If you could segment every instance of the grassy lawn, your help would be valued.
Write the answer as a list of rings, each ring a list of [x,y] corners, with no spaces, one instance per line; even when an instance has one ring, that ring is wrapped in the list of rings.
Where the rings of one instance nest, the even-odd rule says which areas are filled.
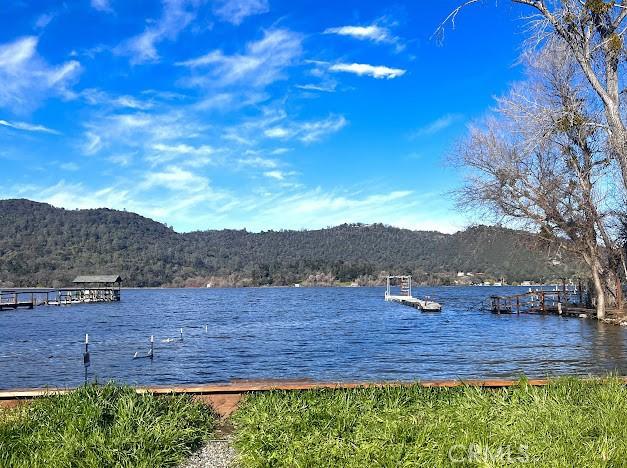
[[[566,467],[625,466],[627,462],[627,387],[614,380],[587,382],[569,378],[557,380],[547,387],[529,387],[522,380],[516,388],[500,390],[485,390],[473,388],[427,389],[416,386],[401,388],[264,393],[249,397],[233,417],[236,429],[236,446],[243,466],[294,466],[298,467],[331,466],[353,467],[380,466],[390,467],[407,466],[442,467],[447,466],[562,466]]]
[[[213,414],[206,406],[193,402],[188,396],[165,396],[137,395],[132,389],[109,384],[103,387],[91,386],[83,387],[69,394],[43,398],[13,410],[0,411],[0,467],[151,467],[176,466],[188,456],[211,433],[215,419]]]

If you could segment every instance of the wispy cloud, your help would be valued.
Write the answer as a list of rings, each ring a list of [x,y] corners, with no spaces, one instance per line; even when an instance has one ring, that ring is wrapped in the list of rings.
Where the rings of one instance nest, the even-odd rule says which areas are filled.
[[[223,21],[224,21],[237,25],[241,24],[246,17],[265,13],[269,11],[269,2],[266,0],[219,0],[215,2],[214,9],[214,14]]]
[[[302,85],[296,85],[297,88],[307,91],[331,92],[335,92],[337,84],[333,81],[329,82],[318,84],[309,83]]]
[[[157,45],[164,40],[175,40],[180,32],[186,28],[196,17],[196,7],[197,1],[193,0],[163,0],[163,11],[161,17],[153,24],[147,27],[141,34],[134,36],[117,46],[113,51],[120,55],[127,55],[131,57],[131,63],[136,64],[151,62],[158,62],[160,58],[157,49]]]
[[[33,36],[26,36],[5,44],[0,44],[0,103],[0,107],[10,108],[16,112],[26,113],[31,111],[39,105],[41,101],[53,95],[69,98],[74,97],[73,93],[69,90],[69,86],[81,71],[79,62],[72,60],[57,66],[49,66],[37,53],[38,38]]]
[[[370,40],[376,42],[388,42],[392,39],[388,29],[375,25],[371,25],[369,26],[346,26],[329,28],[324,31],[324,34],[333,34],[352,37],[356,39],[365,40]]]
[[[278,170],[274,170],[272,171],[268,171],[264,172],[264,176],[277,180],[282,181],[286,178],[287,174],[282,171]]]
[[[302,122],[284,122],[280,125],[267,128],[264,131],[264,135],[269,138],[278,139],[297,139],[305,143],[311,143],[320,140],[325,136],[337,132],[346,126],[347,122],[344,116],[331,115],[325,119]]]
[[[151,162],[157,164],[167,163],[176,160],[185,165],[193,167],[199,167],[210,163],[215,152],[215,149],[208,145],[193,146],[188,144],[181,143],[175,144],[169,144],[157,143],[152,146],[153,154],[149,155],[146,159]]]
[[[6,120],[0,120],[0,126],[3,126],[19,130],[31,132],[47,133],[49,134],[60,135],[60,132],[42,125],[32,124],[24,122],[10,122]]]
[[[384,43],[394,45],[396,52],[404,51],[405,46],[400,37],[394,35],[388,26],[393,26],[397,24],[387,17],[382,17],[372,24],[366,25],[348,25],[337,27],[328,28],[322,33],[327,34],[331,34],[348,37],[358,40],[369,41],[379,44]]]
[[[109,0],[91,0],[90,5],[91,3],[92,9],[93,8],[99,11],[108,12],[112,11]]]
[[[409,137],[414,138],[424,136],[430,136],[438,133],[450,127],[464,118],[462,114],[453,113],[444,115],[429,123],[419,128],[412,133]]]
[[[143,180],[139,185],[142,190],[147,190],[155,188],[163,188],[174,191],[195,192],[199,192],[205,190],[209,185],[209,181],[205,178],[194,173],[176,166],[171,166],[159,171],[145,173]]]
[[[87,154],[93,154],[107,147],[150,148],[159,143],[169,144],[173,141],[182,141],[198,137],[206,127],[191,115],[183,109],[151,113],[147,112],[109,113],[96,116],[85,124],[83,151]]]
[[[238,164],[245,167],[253,167],[267,169],[272,169],[277,167],[278,165],[277,161],[268,158],[264,158],[259,156],[255,156],[251,157],[247,157],[236,160]]]
[[[402,76],[406,73],[406,70],[397,68],[392,68],[385,66],[374,66],[369,64],[353,63],[350,64],[346,63],[338,63],[330,66],[329,70],[336,72],[344,72],[356,74],[360,76],[370,76],[377,79],[393,79]]]
[[[80,95],[88,104],[98,106],[108,106],[116,108],[123,108],[139,110],[148,110],[154,106],[153,102],[143,99],[139,99],[135,97],[128,95],[113,96],[108,93],[98,89],[92,88],[88,88],[81,91]]]
[[[59,166],[62,170],[67,171],[77,171],[80,169],[79,165],[73,162],[65,162],[67,163],[63,163],[59,164]]]
[[[47,27],[50,22],[56,17],[56,13],[52,12],[48,13],[46,13],[41,15],[36,19],[35,24],[35,28],[39,29],[43,29]]]
[[[177,65],[187,67],[197,73],[187,80],[187,84],[200,86],[217,85],[226,86],[236,84],[243,84],[254,87],[262,87],[281,79],[285,79],[284,69],[293,64],[302,52],[302,36],[286,29],[272,29],[264,32],[264,37],[257,41],[250,42],[246,45],[245,52],[241,54],[226,55],[220,50],[215,50],[196,58],[177,63]]]

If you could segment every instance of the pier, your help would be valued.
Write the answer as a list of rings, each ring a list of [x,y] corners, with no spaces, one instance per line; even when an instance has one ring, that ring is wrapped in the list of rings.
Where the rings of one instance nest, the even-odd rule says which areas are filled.
[[[61,288],[16,288],[0,290],[0,310],[32,309],[37,306],[45,305],[62,306],[76,304],[120,301],[121,279],[120,275],[101,275],[97,276],[78,276],[72,283],[76,286]]]
[[[534,290],[530,289],[528,292],[507,296],[502,296],[494,295],[490,297],[491,307],[491,311],[496,314],[519,314],[523,313],[534,314],[553,314],[578,317],[583,316],[592,316],[596,312],[585,305],[585,295],[580,284],[578,288],[570,289],[564,284],[561,289],[549,290],[544,290],[540,289]]]
[[[436,302],[427,300],[422,300],[412,296],[412,277],[408,275],[403,275],[401,276],[388,276],[385,295],[385,301],[395,302],[407,306],[426,312],[439,312],[442,308],[440,304]],[[397,282],[400,290],[398,295],[392,294],[392,282]]]
[[[35,304],[34,292],[26,291],[11,290],[7,291],[4,291],[0,291],[0,311],[5,310],[14,310],[20,308],[32,309]]]

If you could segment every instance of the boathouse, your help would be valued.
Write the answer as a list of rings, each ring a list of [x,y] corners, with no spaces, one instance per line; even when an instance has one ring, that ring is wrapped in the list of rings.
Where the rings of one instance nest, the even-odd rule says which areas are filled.
[[[120,301],[120,293],[122,278],[118,275],[84,275],[75,277],[73,282],[78,288],[82,296],[83,302]]]

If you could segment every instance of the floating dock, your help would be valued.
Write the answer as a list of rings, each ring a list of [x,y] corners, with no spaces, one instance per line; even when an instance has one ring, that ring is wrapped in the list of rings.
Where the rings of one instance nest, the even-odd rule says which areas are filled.
[[[427,299],[423,300],[412,296],[412,277],[408,275],[404,275],[402,276],[387,276],[387,285],[385,295],[385,301],[395,302],[404,305],[409,306],[424,312],[441,312],[442,306],[438,303]],[[392,294],[392,283],[397,281],[400,291],[401,292],[397,295]]]
[[[441,311],[441,305],[436,302],[423,300],[410,296],[402,296],[386,295],[384,300],[398,303],[404,305],[408,306],[427,312],[437,312]]]

